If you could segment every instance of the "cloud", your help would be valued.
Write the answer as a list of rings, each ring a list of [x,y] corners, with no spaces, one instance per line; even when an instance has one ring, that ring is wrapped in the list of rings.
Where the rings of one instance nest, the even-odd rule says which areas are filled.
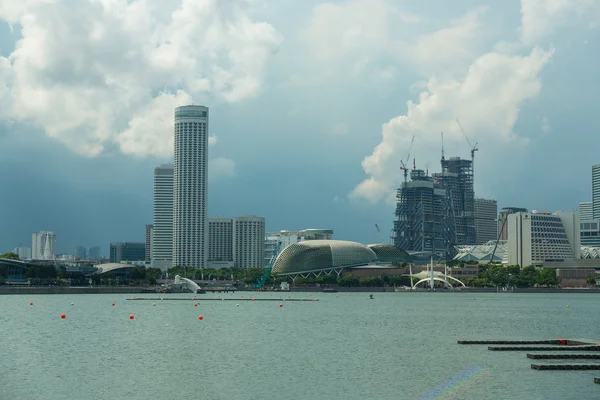
[[[543,117],[541,120],[540,126],[543,132],[546,133],[550,131],[551,127],[551,126],[547,117]]]
[[[236,176],[235,166],[235,162],[230,159],[222,157],[218,157],[213,159],[209,160],[208,171],[208,175],[209,181],[220,180],[226,178],[230,178]]]
[[[427,155],[420,160],[421,165],[437,165],[439,156],[430,149],[440,147],[440,132],[444,132],[445,144],[461,143],[465,140],[454,118],[460,117],[461,122],[468,132],[477,132],[477,137],[471,137],[472,141],[485,141],[489,148],[493,148],[493,143],[527,139],[517,136],[513,131],[513,127],[518,117],[521,104],[525,101],[536,97],[541,89],[539,73],[551,57],[552,52],[535,47],[528,55],[504,54],[493,52],[482,55],[473,62],[461,80],[430,78],[427,85],[427,89],[421,92],[417,102],[408,101],[408,113],[392,119],[382,126],[382,141],[362,163],[363,168],[368,177],[351,192],[350,196],[355,199],[365,199],[372,202],[376,202],[382,199],[392,200],[399,173],[399,160],[404,158],[413,136],[416,136],[414,154]]]
[[[216,145],[217,143],[217,137],[214,135],[210,135],[208,139],[208,145],[211,146],[211,147]]]
[[[0,1],[0,20],[20,25],[22,36],[15,45],[14,51],[6,58],[0,58],[0,95],[6,88],[12,107],[5,111],[2,117],[39,125],[50,136],[62,142],[78,153],[89,156],[98,155],[108,147],[117,145],[123,153],[141,156],[153,154],[163,156],[170,154],[172,146],[173,107],[185,103],[211,101],[238,102],[258,94],[262,89],[266,67],[282,41],[282,36],[268,23],[252,21],[249,16],[254,3],[246,0],[208,1],[183,0],[168,2],[157,0],[112,1],[106,0],[82,0],[71,2],[44,0]],[[7,61],[11,69],[7,76]]]
[[[348,124],[344,122],[339,122],[333,127],[332,132],[333,135],[344,135],[348,133],[349,127],[348,129]]]
[[[584,21],[592,27],[597,27],[600,22],[600,2],[597,0],[521,0],[521,32],[523,42],[527,44],[533,44],[551,34],[555,29],[578,21],[574,17]]]

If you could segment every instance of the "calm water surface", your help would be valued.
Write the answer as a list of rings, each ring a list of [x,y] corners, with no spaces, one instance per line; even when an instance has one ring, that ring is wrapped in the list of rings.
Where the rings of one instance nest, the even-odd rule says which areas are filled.
[[[462,346],[455,344],[458,339],[509,339],[600,338],[599,296],[592,294],[557,294],[375,293],[372,301],[363,293],[313,294],[320,302],[285,302],[281,309],[278,302],[201,301],[221,295],[200,295],[199,307],[185,301],[126,301],[126,295],[68,295],[0,296],[0,399],[13,399],[221,399],[583,399],[600,398],[600,385],[593,385],[593,378],[599,371],[532,371],[524,352],[489,352],[485,346]],[[239,292],[232,296],[249,298],[250,294]],[[290,294],[294,298],[304,298],[308,294]],[[68,314],[65,320],[60,319],[61,312]],[[255,297],[271,297],[267,293]]]

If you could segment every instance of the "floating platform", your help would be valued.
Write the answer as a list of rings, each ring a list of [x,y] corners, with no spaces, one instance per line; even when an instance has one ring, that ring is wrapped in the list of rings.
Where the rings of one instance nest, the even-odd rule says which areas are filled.
[[[541,347],[525,346],[489,346],[487,350],[494,351],[600,351],[600,346],[596,345],[580,346],[582,345],[573,345],[569,346],[545,346]]]
[[[459,340],[457,344],[466,345],[538,345],[542,344],[553,345],[559,345],[563,344],[559,338],[555,340]]]
[[[133,298],[128,298],[125,300],[136,301],[194,301],[198,302],[213,301],[276,301],[280,302],[284,301],[289,302],[315,302],[320,300],[315,298],[307,299],[294,299],[286,298],[288,299],[278,298],[203,298],[172,298],[166,297],[160,298],[138,297]]]
[[[542,370],[600,370],[600,364],[547,364],[543,365],[537,364],[531,364],[531,369]]]
[[[600,354],[527,354],[527,358],[534,359],[600,359]]]

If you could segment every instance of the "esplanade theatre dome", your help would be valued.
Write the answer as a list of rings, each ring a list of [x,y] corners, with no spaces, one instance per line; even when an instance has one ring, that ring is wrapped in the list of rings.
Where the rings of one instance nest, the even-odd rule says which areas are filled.
[[[348,241],[332,240],[310,240],[292,244],[284,249],[277,257],[273,265],[272,270],[272,274],[284,274],[308,272],[338,268],[351,267],[366,265],[377,261],[377,256],[370,248],[362,244]]]
[[[405,251],[393,245],[389,244],[371,244],[367,246],[376,254],[377,258],[380,263],[397,263],[410,262],[411,258],[409,254]]]

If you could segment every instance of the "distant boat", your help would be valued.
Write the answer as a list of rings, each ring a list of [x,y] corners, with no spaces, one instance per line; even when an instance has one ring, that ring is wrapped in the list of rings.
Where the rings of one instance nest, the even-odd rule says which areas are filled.
[[[326,293],[337,293],[338,291],[337,289],[333,288],[326,288],[321,292]]]

